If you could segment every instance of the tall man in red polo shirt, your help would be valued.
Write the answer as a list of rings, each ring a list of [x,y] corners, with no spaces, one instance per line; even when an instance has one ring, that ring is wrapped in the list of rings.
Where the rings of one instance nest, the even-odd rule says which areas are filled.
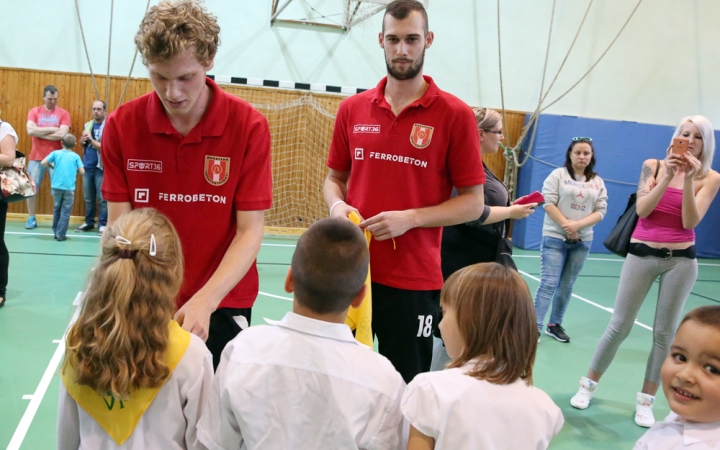
[[[379,39],[380,47],[384,49],[388,75],[375,88],[343,100],[338,111],[328,162],[329,172],[324,185],[324,196],[332,217],[345,217],[354,210],[366,219],[359,225],[372,232],[374,238],[370,245],[373,306],[372,327],[378,339],[380,353],[388,357],[408,383],[417,373],[430,370],[433,336],[439,312],[439,292],[443,283],[440,265],[441,227],[465,222],[478,218],[483,208],[483,185],[485,181],[475,120],[471,109],[457,98],[440,90],[430,77],[421,75],[425,50],[431,46],[434,36],[428,29],[427,14],[421,3],[413,0],[396,0],[387,6]],[[450,199],[453,186],[458,189],[459,195]]]
[[[271,206],[271,164],[269,127],[266,119],[247,103],[222,91],[205,73],[212,68],[219,41],[219,27],[215,18],[194,0],[182,0],[173,2],[164,1],[151,8],[144,17],[135,41],[147,67],[154,91],[120,107],[108,117],[102,142],[105,171],[102,194],[108,203],[108,226],[121,214],[134,208],[154,207],[169,217],[177,229],[183,248],[185,271],[183,286],[177,300],[178,310],[175,317],[185,329],[205,339],[217,365],[224,346],[241,330],[239,323],[250,323],[251,309],[259,289],[258,274],[255,261],[262,240],[264,211]]]
[[[32,148],[29,159],[28,169],[39,190],[43,180],[46,168],[40,162],[49,155],[52,151],[62,149],[61,139],[70,131],[71,121],[69,113],[65,110],[57,106],[59,95],[57,88],[52,85],[46,85],[43,91],[43,98],[44,104],[31,109],[28,113],[26,126],[27,132],[31,137],[32,143]],[[36,196],[27,199],[28,219],[25,228],[32,229],[37,227],[36,212]],[[48,169],[51,176],[53,169]]]

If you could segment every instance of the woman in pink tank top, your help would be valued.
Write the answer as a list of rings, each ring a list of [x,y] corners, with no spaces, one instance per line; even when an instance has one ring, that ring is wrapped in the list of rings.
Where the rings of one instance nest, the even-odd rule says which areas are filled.
[[[660,386],[660,369],[669,352],[686,301],[697,278],[697,263],[695,255],[695,228],[702,220],[720,187],[720,174],[711,169],[715,146],[713,127],[703,115],[683,118],[672,137],[682,137],[688,141],[688,151],[683,154],[672,153],[672,145],[667,149],[664,161],[649,159],[644,162],[637,192],[637,212],[639,219],[631,240],[630,249],[622,269],[612,318],[595,351],[587,377],[581,377],[579,391],[571,400],[571,405],[579,409],[588,407],[600,379],[611,363],[620,345],[629,333],[641,306],[655,280],[659,277],[659,288],[653,332],[653,345],[649,357],[642,389],[637,393],[635,421],[640,426],[649,427],[655,422],[652,410],[655,394]]]

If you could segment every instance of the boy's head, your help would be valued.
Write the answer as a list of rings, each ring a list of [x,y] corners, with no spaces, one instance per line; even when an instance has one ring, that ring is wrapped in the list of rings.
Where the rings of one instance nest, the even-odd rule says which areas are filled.
[[[684,419],[693,422],[707,423],[720,420],[720,306],[705,306],[693,310],[684,318],[678,330],[668,356],[662,367],[661,374],[664,392],[672,411]]]
[[[64,135],[61,141],[62,147],[69,150],[75,147],[77,141],[75,136],[69,133]]]
[[[299,238],[291,263],[291,275],[295,301],[304,307],[318,314],[338,313],[346,310],[351,304],[364,285],[368,273],[369,254],[366,242],[362,232],[358,227],[347,220],[336,218],[326,218],[316,222]]]

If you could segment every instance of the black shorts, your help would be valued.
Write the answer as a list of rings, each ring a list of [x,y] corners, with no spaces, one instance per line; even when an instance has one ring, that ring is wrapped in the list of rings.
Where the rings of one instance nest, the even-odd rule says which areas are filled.
[[[206,344],[213,356],[213,363],[215,370],[219,364],[222,352],[228,342],[235,338],[242,330],[233,317],[242,315],[246,318],[249,326],[251,322],[251,308],[221,308],[212,313],[210,318],[209,335]]]
[[[377,336],[379,353],[387,357],[402,376],[407,384],[419,373],[430,371],[434,333],[437,328],[439,313],[439,290],[421,291],[404,290],[372,282],[372,324],[373,334]]]

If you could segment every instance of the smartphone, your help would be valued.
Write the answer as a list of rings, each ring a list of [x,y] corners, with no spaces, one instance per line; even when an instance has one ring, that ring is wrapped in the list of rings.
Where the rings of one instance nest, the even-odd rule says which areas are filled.
[[[539,206],[545,203],[544,197],[539,191],[535,191],[535,192],[519,198],[513,204],[521,204],[538,203],[538,207]]]
[[[672,153],[676,155],[681,156],[688,151],[688,140],[685,138],[677,137],[673,139],[672,149]]]

